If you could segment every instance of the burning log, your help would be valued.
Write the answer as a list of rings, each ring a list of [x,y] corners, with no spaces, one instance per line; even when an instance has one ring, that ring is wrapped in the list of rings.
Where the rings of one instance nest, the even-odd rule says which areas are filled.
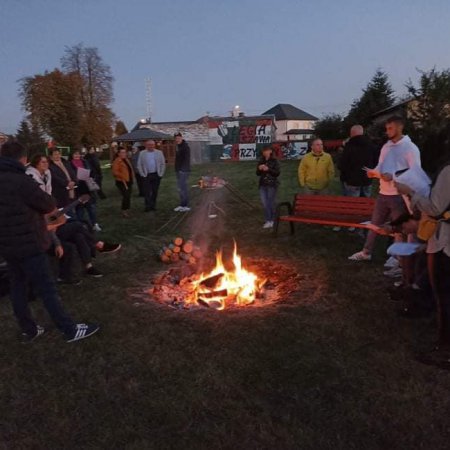
[[[204,299],[210,299],[220,297],[227,297],[228,293],[227,289],[223,289],[218,291],[200,292],[198,293],[198,297]]]
[[[205,279],[200,282],[200,286],[212,289],[218,285],[221,280],[224,276],[224,273],[220,273],[218,274]]]

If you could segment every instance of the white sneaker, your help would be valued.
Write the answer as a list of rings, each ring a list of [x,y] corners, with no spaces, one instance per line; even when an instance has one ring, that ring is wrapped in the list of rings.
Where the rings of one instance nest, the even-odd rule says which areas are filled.
[[[383,272],[384,275],[390,278],[397,278],[402,276],[402,269],[399,267],[394,267],[387,271]]]
[[[273,222],[268,221],[264,223],[263,228],[265,229],[272,228],[273,226]]]
[[[349,232],[353,232],[357,229],[354,227],[349,227],[348,230]]]
[[[371,259],[371,254],[367,254],[362,251],[360,251],[348,257],[349,260],[356,261],[370,261]]]
[[[95,223],[93,227],[93,230],[97,232],[101,232],[102,230],[98,223]]]
[[[191,210],[191,208],[186,206],[187,207],[181,207],[180,211],[183,212],[187,212]]]
[[[181,212],[183,209],[183,207],[181,206],[179,206],[173,209],[175,210],[173,211],[177,212]]]
[[[337,232],[341,231],[341,227],[337,226],[336,226],[331,229],[335,232]]]
[[[390,268],[394,268],[399,266],[399,260],[396,258],[392,256],[390,256],[385,263],[384,266],[386,269]]]

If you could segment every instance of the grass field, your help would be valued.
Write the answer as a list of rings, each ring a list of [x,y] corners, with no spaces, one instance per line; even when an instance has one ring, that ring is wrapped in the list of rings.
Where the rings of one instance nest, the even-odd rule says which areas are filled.
[[[162,182],[157,215],[143,213],[142,199],[133,197],[133,219],[120,219],[118,194],[108,174],[106,188],[108,199],[99,203],[99,220],[104,228],[102,236],[125,246],[119,254],[98,256],[97,267],[106,273],[104,279],[84,279],[80,287],[60,289],[65,305],[77,319],[97,321],[103,326],[100,334],[80,343],[67,344],[54,329],[35,344],[21,345],[7,298],[0,300],[1,339],[0,344],[0,448],[13,449],[450,449],[450,374],[419,364],[413,354],[433,342],[433,321],[399,319],[384,292],[389,284],[382,274],[385,244],[381,239],[374,263],[351,263],[346,258],[361,247],[362,241],[357,235],[314,226],[299,226],[293,238],[283,226],[277,239],[262,228],[262,210],[252,212],[229,196],[221,199],[227,213],[223,226],[207,226],[202,232],[212,246],[229,245],[235,236],[243,256],[280,258],[297,268],[302,283],[300,291],[275,306],[254,310],[181,312],[153,303],[137,304],[128,293],[145,286],[151,275],[163,267],[154,256],[157,246],[175,233],[155,233],[171,215],[177,199],[172,168]],[[226,178],[253,202],[259,206],[253,163],[220,163],[208,166],[196,166],[191,181],[210,170]],[[291,200],[297,189],[296,162],[283,162],[279,200]],[[199,233],[199,222],[186,222],[177,232],[182,234]],[[32,306],[43,325],[49,322],[39,303]],[[197,196],[195,202],[198,206],[203,196]]]

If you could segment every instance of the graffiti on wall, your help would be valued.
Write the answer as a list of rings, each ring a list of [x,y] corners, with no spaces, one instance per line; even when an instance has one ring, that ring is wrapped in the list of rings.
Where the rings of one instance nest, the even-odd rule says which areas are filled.
[[[248,160],[256,160],[259,156],[260,152],[264,146],[272,143],[272,138],[274,131],[273,121],[270,119],[255,119],[245,118],[247,119],[215,121],[211,120],[209,123],[209,137],[211,146],[222,146],[222,154],[220,158],[224,160],[230,159],[243,161]]]

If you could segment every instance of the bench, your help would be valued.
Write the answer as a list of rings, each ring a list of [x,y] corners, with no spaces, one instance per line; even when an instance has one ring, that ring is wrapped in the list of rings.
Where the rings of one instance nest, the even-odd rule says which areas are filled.
[[[363,223],[371,220],[375,200],[371,198],[321,195],[308,195],[296,194],[293,203],[285,202],[278,204],[276,211],[276,217],[274,223],[274,233],[277,234],[280,222],[289,222],[292,235],[295,231],[294,225],[296,222],[301,223],[327,225],[343,227],[349,227],[371,229],[368,225]],[[287,215],[282,215],[282,211],[285,207],[287,211]]]

